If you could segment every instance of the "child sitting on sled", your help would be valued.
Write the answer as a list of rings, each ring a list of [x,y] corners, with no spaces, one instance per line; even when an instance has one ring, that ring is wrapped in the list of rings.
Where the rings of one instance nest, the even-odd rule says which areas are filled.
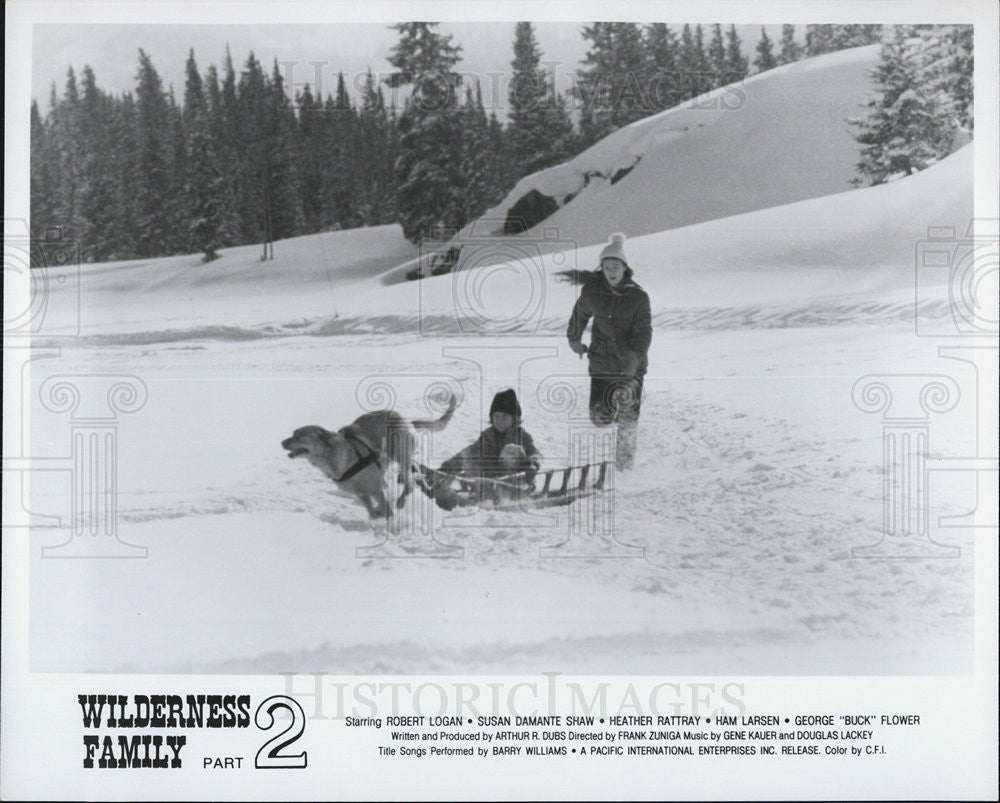
[[[522,411],[513,388],[496,393],[490,408],[490,424],[475,441],[444,462],[433,476],[433,488],[430,493],[440,507],[449,510],[461,502],[452,486],[454,476],[500,478],[511,475],[523,475],[529,486],[539,468],[541,456],[530,435],[521,425]]]

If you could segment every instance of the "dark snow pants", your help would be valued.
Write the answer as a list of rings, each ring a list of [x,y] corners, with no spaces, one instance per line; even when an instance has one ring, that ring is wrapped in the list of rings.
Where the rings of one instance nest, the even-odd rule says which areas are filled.
[[[590,416],[593,423],[597,426],[606,426],[617,422],[616,463],[619,469],[629,469],[633,466],[636,447],[637,429],[644,377],[640,374],[635,376],[609,375],[591,377]]]

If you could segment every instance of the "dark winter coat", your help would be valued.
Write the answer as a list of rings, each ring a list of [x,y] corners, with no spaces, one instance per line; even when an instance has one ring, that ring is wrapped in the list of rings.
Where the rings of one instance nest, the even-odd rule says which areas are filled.
[[[492,425],[483,431],[475,441],[442,464],[439,470],[451,474],[462,474],[475,473],[489,475],[497,475],[505,473],[510,470],[503,467],[500,461],[501,449],[510,444],[516,444],[521,446],[527,455],[523,465],[517,467],[517,470],[538,469],[541,456],[530,435],[519,424],[515,424],[502,433],[495,429]]]
[[[596,272],[587,278],[572,312],[566,333],[571,347],[578,354],[584,349],[581,340],[588,323],[593,318],[591,341],[587,350],[590,375],[644,376],[648,366],[647,355],[652,335],[650,301],[645,291],[633,281],[631,268],[626,270],[620,284],[613,289],[602,273]]]

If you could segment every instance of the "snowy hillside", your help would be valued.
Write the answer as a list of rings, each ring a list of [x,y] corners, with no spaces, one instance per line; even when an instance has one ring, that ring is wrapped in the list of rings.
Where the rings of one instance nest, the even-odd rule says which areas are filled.
[[[315,234],[284,240],[274,246],[274,260],[260,261],[262,246],[252,245],[221,249],[219,259],[203,264],[201,254],[86,265],[66,269],[52,268],[37,271],[39,288],[45,295],[46,313],[37,320],[43,333],[77,331],[86,334],[172,330],[232,333],[232,329],[205,329],[210,327],[283,318],[285,310],[308,310],[311,315],[337,315],[345,287],[364,281],[415,255],[418,250],[405,239],[398,224],[361,229]]]
[[[508,260],[503,264],[383,287],[380,271],[409,247],[394,226],[304,237],[276,244],[276,262],[259,263],[257,247],[235,248],[207,266],[194,257],[161,259],[152,265],[130,263],[83,267],[79,283],[60,281],[67,270],[47,269],[49,295],[44,335],[60,335],[76,323],[76,299],[81,297],[80,334],[97,342],[158,342],[206,338],[242,339],[279,336],[412,331],[459,332],[461,317],[486,314],[489,326],[528,331],[561,331],[576,289],[557,280],[556,272],[569,267],[594,268],[601,245],[544,254],[529,246],[488,247]],[[930,226],[952,226],[962,233],[972,216],[972,144],[915,176],[884,185],[841,193],[630,239],[626,246],[639,281],[648,290],[661,327],[746,325],[749,309],[758,324],[780,325],[787,313],[800,323],[821,321],[807,314],[842,307],[845,299],[855,306],[840,311],[841,318],[870,303],[874,293],[892,293],[897,316],[912,316],[914,253]],[[603,231],[595,218],[587,225]]]
[[[570,161],[523,178],[500,204],[464,230],[460,240],[472,233],[501,231],[508,216],[525,215],[532,229],[522,238],[544,241],[542,228],[555,227],[560,239],[587,245],[602,241],[611,230],[635,236],[844,191],[854,174],[859,152],[845,119],[859,115],[864,94],[874,88],[867,73],[878,61],[878,46],[869,46],[811,58],[762,73],[616,131]],[[543,220],[535,220],[546,203],[560,208]]]
[[[653,311],[661,326],[727,326],[726,312],[745,325],[747,309],[757,310],[757,324],[769,308],[816,309],[853,302],[856,306],[845,311],[851,315],[874,298],[891,296],[899,305],[896,311],[912,317],[914,263],[916,244],[926,239],[929,226],[953,226],[962,234],[972,216],[972,148],[971,144],[926,171],[890,184],[833,195],[630,239],[626,248],[637,279],[650,294]],[[475,291],[489,299],[490,312],[500,322],[529,307],[532,290],[544,285],[544,304],[536,316],[543,328],[562,329],[576,289],[557,281],[557,271],[573,266],[589,270],[596,266],[602,244],[497,266],[480,268],[397,287],[370,290],[357,286],[365,308],[379,298],[382,311],[431,315],[443,325],[456,316],[456,294],[468,314],[486,312],[477,308]],[[715,321],[693,320],[711,312]]]

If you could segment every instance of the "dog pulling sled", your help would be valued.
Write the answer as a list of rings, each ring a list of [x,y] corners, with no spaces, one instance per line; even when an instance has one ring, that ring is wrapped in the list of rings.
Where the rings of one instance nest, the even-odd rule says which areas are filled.
[[[567,505],[577,500],[598,494],[610,489],[612,460],[541,471],[533,476],[526,471],[494,477],[470,474],[450,474],[421,465],[416,484],[441,507],[448,510],[458,507],[478,506],[509,510]]]

